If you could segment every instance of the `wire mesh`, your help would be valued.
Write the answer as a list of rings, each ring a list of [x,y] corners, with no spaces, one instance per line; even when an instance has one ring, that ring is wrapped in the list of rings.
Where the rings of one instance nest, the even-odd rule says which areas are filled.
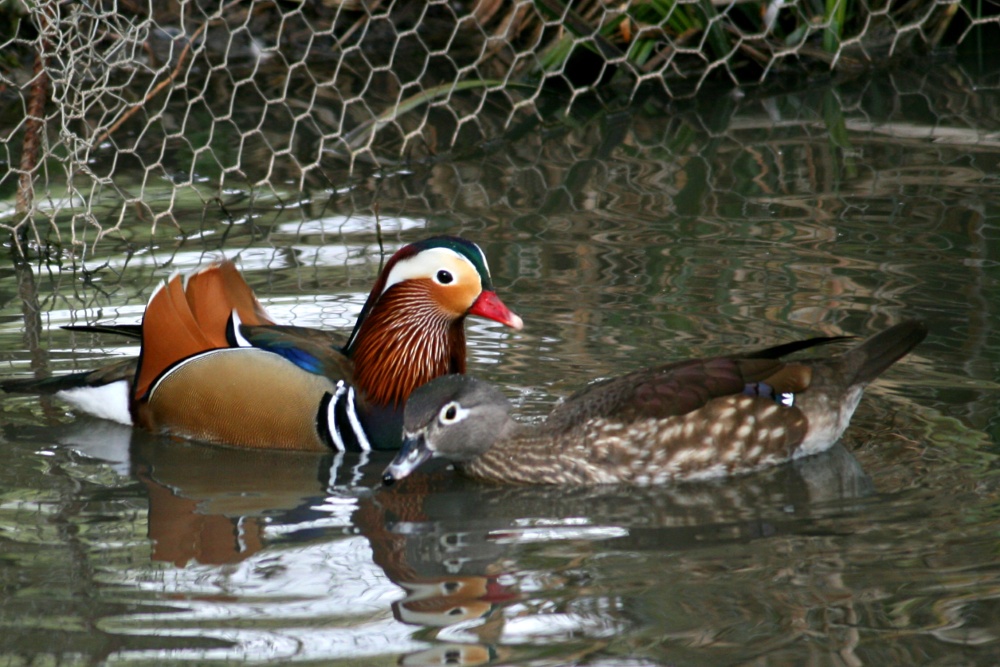
[[[296,202],[314,192],[335,192],[360,174],[403,172],[416,161],[432,161],[483,146],[525,125],[591,103],[596,91],[628,104],[647,91],[670,98],[696,94],[712,81],[757,82],[819,69],[850,70],[889,55],[903,55],[947,41],[960,41],[977,25],[998,20],[959,2],[902,3],[874,0],[849,1],[772,0],[768,2],[653,0],[478,0],[472,1],[332,0],[240,2],[107,0],[94,2],[6,3],[0,7],[0,99],[4,110],[0,133],[0,227],[34,247],[87,244],[121,231],[125,215],[147,220],[154,235],[159,225],[182,226],[187,211],[251,201]]]

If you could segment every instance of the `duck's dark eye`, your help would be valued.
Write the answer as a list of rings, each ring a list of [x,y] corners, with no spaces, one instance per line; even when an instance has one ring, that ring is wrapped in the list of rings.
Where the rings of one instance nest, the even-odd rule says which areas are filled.
[[[438,283],[445,285],[452,283],[454,279],[453,275],[449,271],[442,269],[437,272],[436,278]]]

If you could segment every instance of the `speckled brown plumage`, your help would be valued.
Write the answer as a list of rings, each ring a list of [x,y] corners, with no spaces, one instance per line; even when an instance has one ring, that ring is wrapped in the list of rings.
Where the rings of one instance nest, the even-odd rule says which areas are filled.
[[[926,337],[924,324],[912,320],[886,330],[841,355],[825,359],[782,361],[780,355],[832,341],[828,339],[812,339],[743,355],[692,360],[645,369],[588,386],[554,409],[544,424],[530,426],[517,423],[509,415],[510,404],[496,388],[472,378],[457,376],[442,377],[415,391],[407,405],[404,426],[405,446],[386,473],[386,483],[402,478],[427,459],[438,456],[450,459],[469,476],[500,483],[584,485],[605,483],[658,484],[743,473],[826,450],[840,438],[861,397],[864,386]]]

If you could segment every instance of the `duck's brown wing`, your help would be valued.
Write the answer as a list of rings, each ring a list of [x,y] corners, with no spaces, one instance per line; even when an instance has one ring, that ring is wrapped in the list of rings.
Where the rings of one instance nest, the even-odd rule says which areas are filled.
[[[549,428],[562,432],[590,419],[611,418],[616,422],[627,423],[641,419],[680,416],[699,409],[714,399],[739,394],[778,396],[802,391],[810,385],[811,369],[806,365],[765,358],[716,357],[682,362],[636,371],[621,377],[592,384],[569,398],[552,412],[547,423]]]

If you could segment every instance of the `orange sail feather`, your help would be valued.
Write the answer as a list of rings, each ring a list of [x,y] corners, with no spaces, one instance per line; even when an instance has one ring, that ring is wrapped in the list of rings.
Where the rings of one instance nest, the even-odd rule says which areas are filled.
[[[153,294],[143,316],[142,349],[139,370],[134,387],[134,399],[141,399],[160,375],[175,363],[193,355],[210,350],[229,346],[226,331],[230,315],[235,309],[242,322],[250,324],[273,324],[271,320],[231,261],[215,263],[192,275],[185,283],[180,275],[175,274]]]

